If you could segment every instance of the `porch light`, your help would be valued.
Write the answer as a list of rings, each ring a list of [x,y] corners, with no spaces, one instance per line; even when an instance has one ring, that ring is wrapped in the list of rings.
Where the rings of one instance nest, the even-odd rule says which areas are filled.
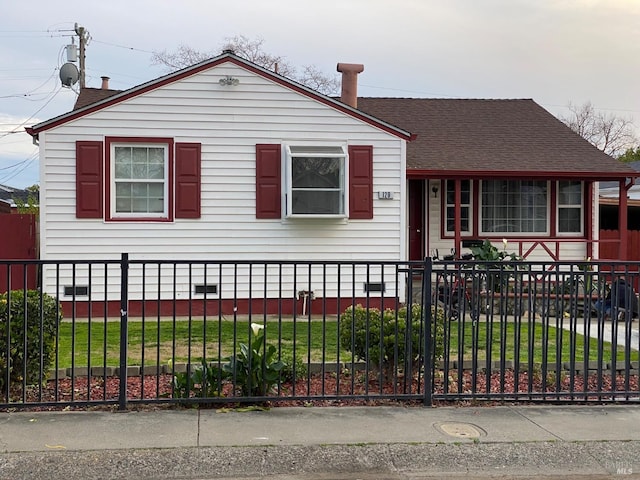
[[[222,78],[219,80],[219,84],[223,86],[237,86],[239,83],[239,79],[235,78],[231,76],[227,75],[227,76]]]
[[[436,184],[434,184],[431,189],[433,193],[435,199],[437,197],[438,189],[438,185]]]

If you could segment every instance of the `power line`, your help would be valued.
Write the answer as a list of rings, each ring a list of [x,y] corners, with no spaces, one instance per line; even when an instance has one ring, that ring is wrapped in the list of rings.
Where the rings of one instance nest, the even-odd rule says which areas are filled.
[[[22,162],[23,163],[22,167],[13,172],[9,173],[0,179],[0,183],[6,182],[10,180],[26,170],[38,157],[38,150],[36,149],[29,157]]]
[[[5,96],[0,97],[1,98],[11,98],[15,97],[20,98],[28,96],[32,94],[38,90],[46,85],[54,76],[56,72],[57,70],[58,72],[58,67],[57,67],[55,68],[54,68],[50,76],[41,84],[37,87],[31,90],[24,94],[16,94]]]
[[[136,51],[149,54],[153,54],[154,52],[132,47],[116,44],[97,40],[94,38],[92,38],[92,42],[101,44],[115,47],[133,51]]]
[[[11,131],[0,135],[0,139],[1,139],[11,134],[20,133],[19,129],[29,122],[32,119],[52,101],[58,94],[62,89],[61,85],[53,94],[41,107],[28,118]]]

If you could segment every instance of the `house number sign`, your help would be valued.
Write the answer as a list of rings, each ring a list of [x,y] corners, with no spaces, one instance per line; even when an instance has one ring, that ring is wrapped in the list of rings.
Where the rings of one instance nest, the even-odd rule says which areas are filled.
[[[385,200],[389,200],[393,199],[393,192],[389,191],[379,191],[378,194],[378,199]]]

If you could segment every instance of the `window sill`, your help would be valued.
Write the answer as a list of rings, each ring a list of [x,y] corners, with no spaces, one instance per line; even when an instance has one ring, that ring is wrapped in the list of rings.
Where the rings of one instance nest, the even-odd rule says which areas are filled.
[[[161,217],[110,217],[105,219],[106,222],[145,222],[143,223],[152,222],[173,222],[173,218]]]
[[[320,214],[298,214],[296,215],[289,215],[285,218],[288,220],[307,219],[313,219],[334,220],[346,220],[348,216],[344,215]]]

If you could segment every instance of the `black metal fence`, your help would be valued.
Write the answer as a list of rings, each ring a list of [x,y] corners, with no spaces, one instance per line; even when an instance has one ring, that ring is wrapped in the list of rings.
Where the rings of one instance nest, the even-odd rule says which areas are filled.
[[[638,264],[602,262],[562,263],[449,261],[399,262],[285,262],[167,261],[134,260],[125,255],[117,261],[13,261],[0,263],[0,272],[14,289],[0,296],[0,408],[115,405],[124,410],[129,404],[194,403],[214,404],[271,402],[284,404],[404,401],[432,404],[444,401],[478,400],[575,402],[604,401],[640,402],[638,312]],[[19,278],[25,288],[15,290],[15,278]],[[37,289],[24,293],[35,278]]]

